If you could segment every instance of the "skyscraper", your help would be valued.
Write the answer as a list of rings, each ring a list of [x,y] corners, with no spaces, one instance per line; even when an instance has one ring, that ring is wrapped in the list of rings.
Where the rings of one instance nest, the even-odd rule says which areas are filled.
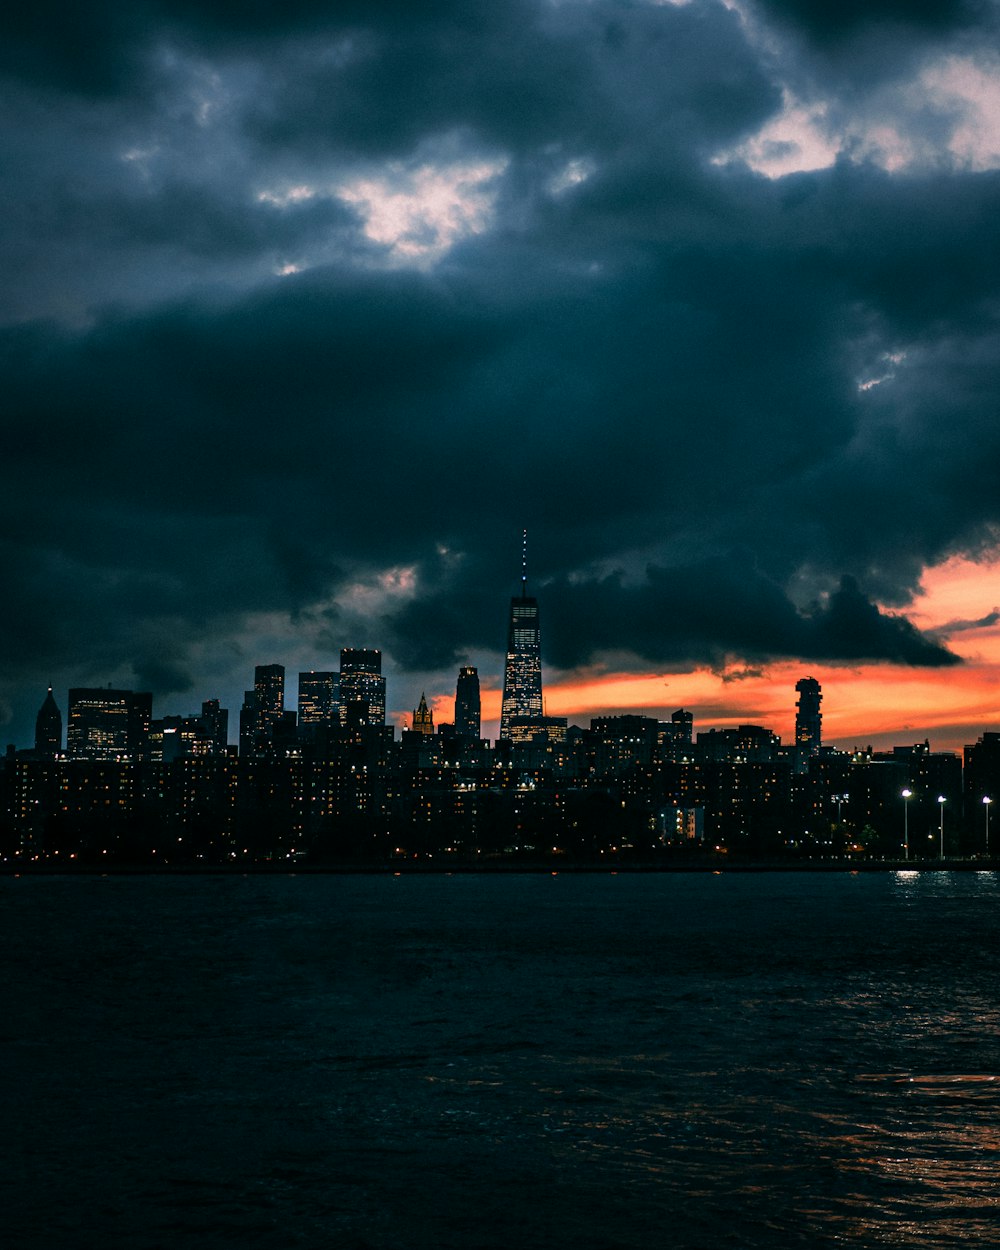
[[[340,684],[339,691],[341,724],[350,727],[362,725],[384,725],[386,708],[386,683],[381,674],[381,652],[376,649],[345,648],[341,650]]]
[[[331,671],[299,672],[298,683],[298,722],[300,733],[306,739],[313,738],[320,726],[339,724],[339,673]]]
[[[105,760],[138,760],[144,756],[148,747],[152,705],[152,694],[110,688],[74,688],[69,691],[67,735],[67,752],[72,759]]]
[[[275,747],[276,738],[282,738],[282,723],[284,715],[284,666],[279,664],[255,666],[254,688],[245,692],[244,703],[240,711],[240,756],[268,756]]]
[[[205,737],[211,742],[211,750],[213,754],[226,755],[228,743],[228,710],[221,707],[218,699],[210,699],[202,703],[201,720]]]
[[[256,665],[254,687],[258,709],[270,721],[279,720],[284,710],[284,686],[285,670],[282,664]]]
[[[477,668],[470,666],[463,666],[459,671],[456,689],[454,721],[454,729],[456,737],[479,739],[481,731],[481,709],[480,686]]]
[[[62,734],[62,719],[60,711],[54,700],[52,688],[50,687],[36,718],[35,739],[35,754],[41,758],[52,758],[61,750]]]
[[[821,748],[821,729],[822,715],[820,709],[822,698],[820,682],[811,677],[805,677],[798,681],[795,688],[799,696],[796,709],[795,726],[795,741],[798,754],[802,757],[814,756]]]
[[[521,595],[511,599],[501,715],[500,738],[510,738],[512,719],[529,719],[541,717],[543,712],[539,614],[537,600],[526,593],[526,531],[522,559]]]

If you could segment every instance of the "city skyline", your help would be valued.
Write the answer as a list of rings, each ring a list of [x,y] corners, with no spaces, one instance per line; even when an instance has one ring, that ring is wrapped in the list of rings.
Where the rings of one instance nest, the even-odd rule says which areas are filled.
[[[1000,12],[995,5],[809,4],[785,0],[467,0],[429,5],[336,5],[306,0],[275,8],[102,0],[85,24],[38,5],[0,49],[6,218],[0,240],[0,368],[5,394],[0,502],[0,742],[28,742],[43,692],[101,685],[152,692],[161,712],[185,716],[202,696],[218,697],[236,721],[256,663],[330,673],[342,648],[380,649],[392,716],[410,715],[424,691],[437,723],[461,665],[479,669],[484,733],[495,736],[506,653],[502,602],[516,592],[517,536],[531,532],[531,590],[542,605],[546,711],[573,719],[692,706],[703,724],[771,723],[787,742],[795,722],[786,691],[805,672],[824,685],[824,736],[844,746],[924,740],[955,750],[998,722],[1000,679],[1000,252],[995,225],[1000,207]]]

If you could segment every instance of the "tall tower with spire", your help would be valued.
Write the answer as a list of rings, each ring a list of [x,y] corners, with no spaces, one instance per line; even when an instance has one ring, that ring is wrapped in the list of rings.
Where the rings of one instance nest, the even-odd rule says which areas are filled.
[[[516,719],[537,719],[543,715],[539,613],[537,599],[527,595],[527,530],[523,531],[522,556],[521,595],[511,599],[500,728],[500,738],[511,738],[511,722]]]
[[[433,716],[426,700],[426,696],[422,692],[418,707],[413,711],[412,728],[413,732],[429,735],[433,735],[434,731]]]

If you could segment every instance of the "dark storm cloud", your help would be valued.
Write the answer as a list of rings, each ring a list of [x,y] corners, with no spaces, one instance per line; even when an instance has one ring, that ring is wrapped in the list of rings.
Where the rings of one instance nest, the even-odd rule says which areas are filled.
[[[629,645],[649,662],[667,667],[690,664],[692,660],[721,669],[732,656],[769,658],[777,654],[824,660],[881,660],[917,666],[943,666],[960,662],[951,652],[920,634],[905,618],[882,612],[862,594],[853,579],[846,576],[824,602],[798,611],[781,587],[759,571],[746,551],[696,565],[669,569],[650,567],[643,583],[629,586],[613,576],[598,582],[559,583],[546,591],[546,628],[553,661],[566,669],[584,665],[620,646],[623,622],[628,622]],[[581,617],[588,621],[585,632],[578,627]]]
[[[909,26],[935,33],[975,23],[989,6],[987,0],[755,0],[766,14],[786,21],[822,40],[841,39],[862,28],[885,23]]]
[[[569,667],[612,653],[626,666],[759,663],[776,656],[943,666],[955,657],[900,616],[929,561],[981,548],[995,531],[1000,467],[999,175],[942,161],[892,174],[846,154],[831,168],[771,181],[724,156],[780,110],[785,81],[816,76],[807,52],[761,53],[734,13],[711,0],[686,5],[516,3],[94,5],[88,23],[60,27],[53,5],[24,12],[4,50],[8,213],[0,257],[11,279],[0,303],[0,374],[4,378],[2,557],[7,606],[0,637],[17,688],[45,687],[54,669],[87,680],[122,674],[162,692],[201,689],[212,638],[244,646],[246,628],[348,646],[365,610],[394,665],[433,671],[502,645],[503,600],[515,581],[519,527],[531,529],[531,583],[543,599],[547,661]],[[373,196],[409,195],[422,169],[482,168],[483,219],[414,264],[369,228],[360,184]],[[841,15],[771,6],[819,45],[899,17],[891,3]],[[968,32],[969,9],[909,16],[909,47],[949,49]],[[409,569],[416,592],[370,591],[392,569]],[[442,227],[418,221],[407,238],[419,251]],[[883,57],[868,87],[888,76]]]

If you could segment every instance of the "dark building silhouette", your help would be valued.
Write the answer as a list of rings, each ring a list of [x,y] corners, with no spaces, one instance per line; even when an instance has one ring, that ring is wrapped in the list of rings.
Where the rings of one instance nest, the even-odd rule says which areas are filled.
[[[659,723],[654,719],[642,715],[627,714],[618,716],[592,718],[590,728],[595,773],[598,777],[620,773],[632,767],[650,768],[658,743]]]
[[[240,713],[239,747],[241,756],[265,757],[279,750],[279,741],[287,736],[288,722],[284,707],[284,666],[279,664],[255,666],[254,688],[245,692],[245,698]]]
[[[706,761],[737,763],[770,761],[776,758],[780,744],[778,736],[765,727],[747,724],[734,727],[708,730],[697,735],[697,746],[700,757]]]
[[[543,708],[539,613],[537,600],[526,593],[526,567],[523,560],[521,594],[511,600],[501,714],[500,739],[510,739],[512,719],[525,720],[543,716]]]
[[[62,718],[61,713],[54,699],[52,688],[50,687],[36,718],[35,735],[35,754],[40,758],[52,758],[61,750],[62,740]]]
[[[673,729],[674,742],[682,746],[691,746],[693,741],[693,713],[684,709],[676,709],[671,716],[671,725]]]
[[[152,706],[152,694],[109,688],[74,688],[69,691],[67,735],[67,752],[71,759],[101,760],[105,761],[142,759],[148,748]]]
[[[988,851],[994,855],[1000,847],[1000,732],[984,732],[975,744],[964,746],[964,813],[969,845],[975,851]]]
[[[479,678],[477,668],[470,666],[463,666],[459,671],[456,688],[454,731],[457,737],[479,739],[481,731],[481,703]]]
[[[225,755],[228,747],[228,725],[229,713],[227,709],[221,707],[218,699],[212,699],[202,702],[201,719],[205,736],[211,744],[211,753],[217,755]]]
[[[340,722],[344,727],[384,726],[386,710],[386,683],[381,674],[381,652],[375,649],[345,648],[341,650],[339,693]]]
[[[820,709],[822,698],[820,682],[811,677],[804,677],[797,682],[795,688],[799,696],[796,707],[795,728],[795,745],[800,762],[817,753],[822,745],[821,736],[822,715]]]

